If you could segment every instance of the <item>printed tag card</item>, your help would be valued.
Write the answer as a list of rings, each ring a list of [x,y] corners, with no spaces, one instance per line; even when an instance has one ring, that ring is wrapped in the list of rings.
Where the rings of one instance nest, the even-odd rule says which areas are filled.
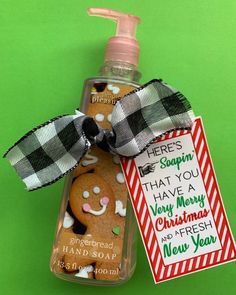
[[[236,252],[235,243],[228,223],[209,152],[201,118],[196,118],[192,130],[181,130],[172,132],[159,138],[149,146],[147,150],[134,159],[122,159],[122,165],[134,210],[136,215],[154,279],[156,283],[232,261],[236,259]]]

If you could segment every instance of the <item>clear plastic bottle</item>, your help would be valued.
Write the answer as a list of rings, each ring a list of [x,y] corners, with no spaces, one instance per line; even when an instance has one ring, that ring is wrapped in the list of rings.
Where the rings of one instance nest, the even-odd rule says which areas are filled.
[[[84,157],[77,168],[67,177],[60,210],[50,266],[53,273],[63,279],[85,284],[106,285],[113,285],[123,283],[131,277],[134,271],[136,263],[136,222],[119,162],[119,157],[106,152],[94,145]],[[104,65],[100,68],[100,76],[87,79],[85,83],[80,111],[94,118],[97,123],[104,128],[112,128],[110,123],[112,108],[118,99],[139,86],[138,82],[141,76],[137,70],[138,54],[139,47],[134,35],[134,30],[139,21],[137,17],[106,9],[90,8],[89,14],[114,19],[117,23],[117,36],[110,38],[106,52]]]

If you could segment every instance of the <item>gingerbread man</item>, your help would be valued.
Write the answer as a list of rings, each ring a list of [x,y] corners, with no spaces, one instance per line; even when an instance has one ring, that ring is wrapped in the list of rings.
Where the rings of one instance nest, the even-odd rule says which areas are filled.
[[[92,171],[80,175],[75,179],[72,185],[69,198],[70,207],[75,218],[86,227],[86,231],[82,237],[85,244],[84,249],[89,249],[81,254],[81,248],[78,255],[75,250],[67,252],[63,258],[65,265],[76,265],[79,272],[77,276],[87,277],[85,273],[87,271],[89,278],[93,272],[95,278],[102,280],[115,280],[118,276],[120,265],[120,258],[118,258],[122,251],[122,244],[124,232],[123,222],[124,216],[120,216],[123,214],[116,214],[116,208],[117,206],[114,194],[111,188],[98,173]],[[78,235],[73,232],[72,227],[66,230],[66,232],[71,232],[71,238],[78,239]],[[68,267],[66,272],[74,272],[76,269]],[[69,214],[67,213],[66,219],[69,220]]]

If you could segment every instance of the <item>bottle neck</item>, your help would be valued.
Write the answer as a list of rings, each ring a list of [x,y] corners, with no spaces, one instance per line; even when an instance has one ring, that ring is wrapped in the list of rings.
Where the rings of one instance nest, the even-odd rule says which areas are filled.
[[[141,78],[141,74],[137,69],[137,67],[131,64],[123,62],[115,61],[106,61],[102,67],[100,69],[100,75],[107,77],[117,78],[119,79],[126,80],[132,82],[139,82],[140,78]]]

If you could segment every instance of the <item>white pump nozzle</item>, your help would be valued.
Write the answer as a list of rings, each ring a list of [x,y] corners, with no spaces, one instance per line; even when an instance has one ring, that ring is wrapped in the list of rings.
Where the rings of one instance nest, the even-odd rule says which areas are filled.
[[[89,8],[87,13],[91,16],[97,16],[113,20],[117,23],[116,32],[116,36],[109,39],[106,51],[105,58],[106,62],[111,60],[116,61],[123,61],[137,66],[138,62],[139,50],[139,45],[135,37],[137,25],[140,23],[140,19],[137,17],[129,14],[125,14],[114,10],[103,8]]]

